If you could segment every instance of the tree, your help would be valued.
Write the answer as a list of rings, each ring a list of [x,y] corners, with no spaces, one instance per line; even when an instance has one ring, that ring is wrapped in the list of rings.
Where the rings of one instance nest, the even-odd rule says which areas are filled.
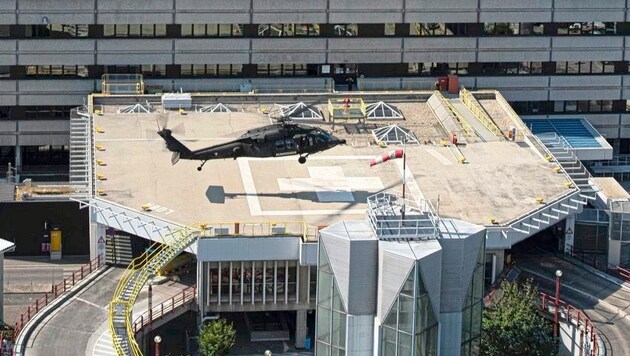
[[[538,291],[529,279],[521,288],[518,283],[502,282],[501,287],[503,294],[494,307],[484,310],[482,326],[481,355],[488,356],[508,355],[521,356],[551,356],[557,353],[558,344],[553,335],[553,324],[545,319],[542,315],[538,314],[539,307],[537,303]]]
[[[234,328],[233,323],[223,319],[217,319],[202,327],[199,338],[199,344],[202,355],[207,356],[218,356],[227,354],[233,346],[235,342],[235,337],[236,331]]]

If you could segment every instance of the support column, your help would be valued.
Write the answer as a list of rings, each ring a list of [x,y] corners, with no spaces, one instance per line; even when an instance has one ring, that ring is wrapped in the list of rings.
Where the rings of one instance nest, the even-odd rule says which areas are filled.
[[[574,246],[575,219],[575,214],[570,214],[566,219],[565,229],[564,250],[565,253],[571,253]]]
[[[295,335],[295,348],[305,348],[305,341],[307,333],[307,310],[296,310]]]
[[[106,228],[104,225],[94,222],[90,222],[90,260],[94,259],[99,255],[101,255],[103,263],[105,261],[106,249]]]
[[[298,301],[299,304],[308,304],[308,295],[310,286],[309,285],[309,271],[308,266],[298,266],[299,272]],[[317,268],[315,265],[311,268]]]

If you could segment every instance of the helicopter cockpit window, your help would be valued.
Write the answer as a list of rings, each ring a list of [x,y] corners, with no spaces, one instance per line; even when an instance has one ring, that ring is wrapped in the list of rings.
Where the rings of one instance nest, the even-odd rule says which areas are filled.
[[[308,142],[309,146],[313,146],[314,144],[314,140],[312,136],[309,136],[308,138]]]
[[[285,146],[285,144],[284,140],[277,140],[275,141],[276,151],[280,151],[284,150]]]
[[[295,148],[295,143],[293,139],[286,139],[285,141],[286,149],[289,150],[294,150]]]
[[[324,131],[320,132],[318,138],[320,142],[327,142],[331,141],[332,138],[330,134]]]

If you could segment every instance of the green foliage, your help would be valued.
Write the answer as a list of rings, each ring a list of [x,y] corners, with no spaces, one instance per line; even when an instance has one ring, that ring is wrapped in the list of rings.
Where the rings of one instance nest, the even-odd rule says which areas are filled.
[[[199,344],[202,355],[207,356],[218,356],[227,354],[233,346],[235,342],[235,337],[236,331],[234,328],[233,323],[223,319],[217,319],[202,327],[199,337]]]
[[[537,313],[539,306],[537,302],[538,291],[530,279],[521,287],[516,283],[503,282],[501,286],[503,295],[493,308],[484,309],[482,326],[481,355],[488,356],[510,355],[517,356],[556,356],[558,345],[553,336],[553,324]]]

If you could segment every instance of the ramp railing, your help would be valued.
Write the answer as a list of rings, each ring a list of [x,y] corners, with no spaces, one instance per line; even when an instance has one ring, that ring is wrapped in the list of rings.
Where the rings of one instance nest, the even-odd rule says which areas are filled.
[[[473,142],[478,140],[479,136],[474,129],[459,112],[439,91],[435,91],[434,94],[439,100],[441,104],[445,107],[464,132],[468,141]]]
[[[194,302],[197,297],[197,286],[193,285],[160,304],[145,312],[136,318],[133,324],[133,329],[134,333],[140,332],[144,327],[149,325],[154,321],[158,320],[170,313],[175,312],[179,308]]]
[[[183,228],[165,235],[163,243],[155,243],[144,254],[133,260],[120,280],[113,297],[109,310],[109,326],[114,348],[119,356],[130,355],[137,356],[142,355],[140,348],[135,340],[133,324],[131,320],[133,307],[137,298],[146,282],[154,276],[172,260],[200,237],[200,230],[188,228]]]
[[[459,93],[459,97],[461,101],[470,111],[478,120],[482,124],[493,134],[498,137],[502,140],[506,139],[504,134],[496,125],[493,120],[489,117],[485,111],[470,92],[466,89],[463,86]]]

